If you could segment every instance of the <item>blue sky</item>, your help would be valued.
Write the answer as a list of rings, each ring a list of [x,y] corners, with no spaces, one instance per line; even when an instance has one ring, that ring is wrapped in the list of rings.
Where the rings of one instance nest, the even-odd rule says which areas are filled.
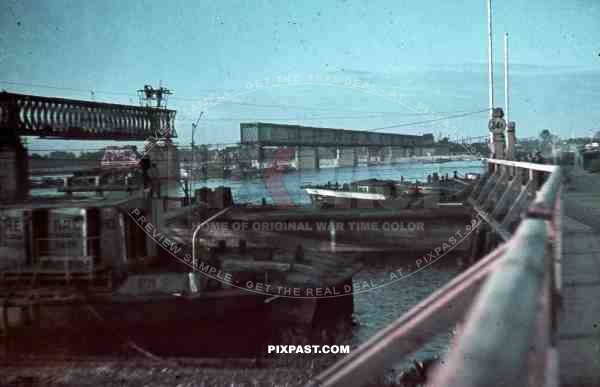
[[[352,129],[367,129],[427,120],[417,113],[427,110],[448,114],[478,111],[487,107],[487,25],[485,0],[445,1],[213,1],[4,1],[0,5],[0,80],[20,83],[0,83],[0,87],[9,91],[91,100],[90,90],[95,90],[95,100],[137,104],[135,91],[148,83],[156,85],[160,81],[175,92],[169,106],[178,110],[177,129],[182,143],[190,143],[191,120],[184,115],[202,98],[219,93],[244,94],[206,109],[195,142],[232,143],[239,140],[239,122],[258,120]],[[511,79],[511,118],[517,122],[517,136],[534,136],[546,127],[564,136],[587,135],[590,130],[600,130],[600,2],[596,0],[507,0],[494,2],[495,87],[496,105],[504,105],[502,64],[504,31],[510,33]],[[378,93],[321,84],[294,84],[248,91],[247,83],[269,78],[272,86],[278,77],[297,75],[303,81],[311,73],[374,84]],[[487,135],[487,114],[481,113],[450,121],[466,136]],[[385,131],[401,133],[441,132],[436,123],[407,125]],[[404,95],[401,105],[383,97],[393,92]],[[33,143],[53,147],[63,142],[39,140]],[[54,90],[26,84],[57,86]]]

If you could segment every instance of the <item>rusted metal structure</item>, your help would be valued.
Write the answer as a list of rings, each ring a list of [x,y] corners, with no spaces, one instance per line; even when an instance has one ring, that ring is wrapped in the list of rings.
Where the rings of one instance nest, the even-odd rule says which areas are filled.
[[[3,92],[0,95],[0,136],[34,136],[73,139],[100,140],[142,141],[154,137],[177,137],[174,129],[175,111],[162,108],[134,106],[28,95]]]
[[[280,146],[343,146],[347,147],[370,146],[406,146],[431,147],[435,145],[433,134],[415,135],[370,132],[362,130],[348,130],[270,123],[257,122],[253,123],[240,123],[241,143],[245,145]]]
[[[448,147],[435,143],[433,134],[413,135],[356,130],[336,129],[272,123],[255,122],[251,123],[240,123],[240,143],[245,146],[256,147],[259,164],[265,168],[265,147],[286,147],[291,149],[290,158],[294,157],[298,168],[305,169],[319,169],[321,160],[336,160],[339,166],[351,167],[357,165],[362,158],[367,163],[370,157],[375,157],[385,163],[390,163],[399,158],[439,154],[448,154]]]

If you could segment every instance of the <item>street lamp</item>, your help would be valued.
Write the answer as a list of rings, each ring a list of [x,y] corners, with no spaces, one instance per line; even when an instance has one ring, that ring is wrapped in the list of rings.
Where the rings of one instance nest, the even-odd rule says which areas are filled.
[[[199,114],[198,118],[195,123],[192,123],[192,128],[191,149],[191,159],[190,174],[192,181],[192,186],[193,184],[193,180],[194,178],[193,171],[195,159],[194,155],[195,153],[194,149],[195,143],[194,145],[195,132],[199,122],[202,117],[204,112],[203,111]]]

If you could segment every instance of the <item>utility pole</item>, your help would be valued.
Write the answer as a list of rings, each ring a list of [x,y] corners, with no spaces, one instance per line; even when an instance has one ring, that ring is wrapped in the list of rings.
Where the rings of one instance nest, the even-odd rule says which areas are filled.
[[[505,155],[506,159],[510,160],[514,159],[515,148],[516,142],[516,127],[515,122],[509,120],[510,101],[509,92],[509,65],[508,38],[508,34],[509,33],[505,32],[504,39],[504,53],[505,97],[505,119],[507,123],[506,148]]]
[[[502,108],[495,108],[494,105],[493,80],[493,55],[492,32],[492,0],[487,0],[488,20],[488,65],[489,87],[489,100],[490,118],[488,124],[488,128],[490,132],[489,142],[490,146],[490,150],[492,157],[501,159],[504,158],[505,150],[505,137],[504,133],[506,126],[506,122],[504,119],[504,113]]]
[[[195,132],[197,128],[198,124],[204,113],[205,112],[201,111],[196,121],[197,122],[192,123],[192,128],[191,149],[191,160],[190,175],[192,179],[192,184],[194,177],[193,177],[195,162],[195,141],[194,143],[195,136]]]
[[[491,119],[493,116],[494,101],[493,86],[493,55],[492,32],[492,0],[488,0],[487,8],[488,14],[488,69],[489,91],[489,113]]]
[[[509,81],[508,62],[509,58],[508,47],[508,32],[505,32],[504,37],[504,64],[505,86],[505,120],[509,123]]]

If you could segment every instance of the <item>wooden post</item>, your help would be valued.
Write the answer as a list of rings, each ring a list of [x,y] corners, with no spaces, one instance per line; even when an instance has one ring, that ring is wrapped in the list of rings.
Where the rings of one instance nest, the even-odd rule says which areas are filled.
[[[8,307],[10,294],[3,300],[2,311],[2,315],[4,330],[4,356],[9,358],[10,352],[10,342],[12,338],[11,335],[11,331],[9,322],[8,311]]]
[[[0,200],[13,201],[22,201],[29,197],[29,180],[28,157],[26,149],[18,136],[9,133],[8,135],[4,134],[0,136]]]
[[[470,255],[467,263],[470,265],[476,261],[478,257],[478,250],[477,252],[478,246],[478,240],[480,229],[481,228],[477,228],[472,234],[470,238]]]
[[[33,244],[32,253],[32,260],[31,264],[36,264],[42,254],[47,253],[48,249],[48,228],[49,214],[47,209],[33,209],[31,215],[32,232],[31,239]]]
[[[89,208],[85,210],[86,212],[86,224],[87,234],[86,236],[88,239],[86,255],[93,257],[93,265],[95,266],[100,263],[101,251],[100,234],[101,236],[101,223],[100,210],[97,208]]]
[[[147,255],[146,248],[146,236],[142,227],[136,223],[136,221],[129,216],[125,217],[126,229],[126,257],[133,259],[137,262],[139,258],[143,257]],[[140,210],[141,216],[146,216],[146,211]]]

